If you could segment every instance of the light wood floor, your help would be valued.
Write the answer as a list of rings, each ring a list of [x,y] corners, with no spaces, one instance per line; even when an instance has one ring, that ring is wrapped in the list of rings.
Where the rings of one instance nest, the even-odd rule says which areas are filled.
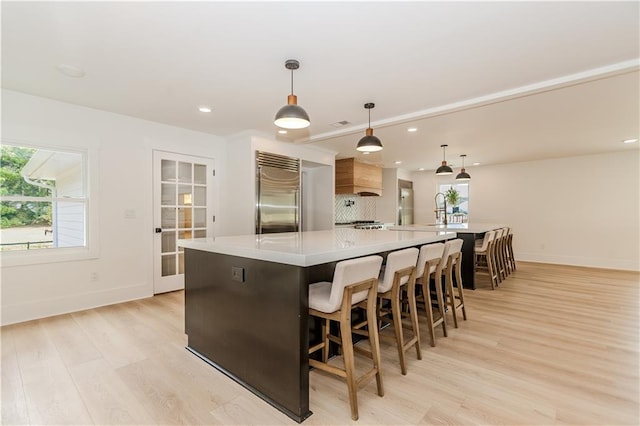
[[[479,290],[465,292],[470,318],[457,329],[452,329],[448,338],[439,337],[437,348],[430,348],[425,331],[423,338],[423,359],[419,362],[412,351],[408,353],[408,376],[400,376],[396,348],[384,339],[382,344],[385,397],[377,397],[374,380],[359,391],[360,424],[507,424],[511,425],[590,424],[639,424],[639,273],[520,263],[517,271],[492,292],[487,279],[482,279]],[[185,350],[186,338],[183,332],[183,292],[177,292],[152,298],[14,325],[2,327],[2,424],[291,424],[295,423]],[[344,381],[313,370],[310,376],[310,403],[313,414],[304,424],[352,424]]]

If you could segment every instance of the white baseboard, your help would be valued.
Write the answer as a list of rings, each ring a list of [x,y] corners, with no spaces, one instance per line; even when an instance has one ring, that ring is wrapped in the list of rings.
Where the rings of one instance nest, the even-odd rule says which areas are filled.
[[[574,256],[558,255],[548,255],[537,253],[520,253],[515,254],[516,260],[526,261],[538,263],[544,263],[564,265],[578,266],[598,268],[619,270],[640,271],[640,260],[590,258]]]

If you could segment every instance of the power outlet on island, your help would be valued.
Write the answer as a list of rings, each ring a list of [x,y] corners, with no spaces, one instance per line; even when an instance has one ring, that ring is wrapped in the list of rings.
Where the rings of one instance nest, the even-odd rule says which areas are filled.
[[[232,280],[234,281],[241,282],[245,282],[244,269],[245,268],[239,267],[232,267]]]

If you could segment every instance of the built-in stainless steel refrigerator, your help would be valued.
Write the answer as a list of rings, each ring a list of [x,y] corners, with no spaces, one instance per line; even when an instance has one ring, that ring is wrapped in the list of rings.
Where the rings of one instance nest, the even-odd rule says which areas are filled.
[[[260,151],[256,151],[256,234],[260,234],[284,232],[298,232],[301,228],[301,164],[299,159],[279,155]]]

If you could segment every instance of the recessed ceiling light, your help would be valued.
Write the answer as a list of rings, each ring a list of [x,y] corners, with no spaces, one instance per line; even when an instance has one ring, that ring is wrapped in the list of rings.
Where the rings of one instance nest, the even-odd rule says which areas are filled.
[[[480,165],[482,163],[476,162],[474,162],[473,165],[476,166]]]
[[[287,134],[287,130],[284,130],[282,129],[277,131],[279,132],[277,133],[282,134]]]
[[[408,128],[407,131],[410,132],[416,132],[418,129],[414,127],[410,127],[412,128]]]
[[[639,140],[636,138],[634,139],[629,139],[623,140],[623,143],[628,144],[637,142]]]
[[[76,78],[81,78],[85,76],[85,71],[82,69],[78,67],[72,65],[64,64],[60,64],[57,66],[57,70],[65,75],[69,77]]]
[[[206,106],[202,105],[204,106],[199,106],[198,109],[199,111],[204,113],[208,113],[212,111],[211,107]]]
[[[402,162],[403,161],[398,161],[400,160],[393,162],[396,164],[401,164]]]
[[[417,169],[420,171],[424,171],[426,169],[422,168]]]

